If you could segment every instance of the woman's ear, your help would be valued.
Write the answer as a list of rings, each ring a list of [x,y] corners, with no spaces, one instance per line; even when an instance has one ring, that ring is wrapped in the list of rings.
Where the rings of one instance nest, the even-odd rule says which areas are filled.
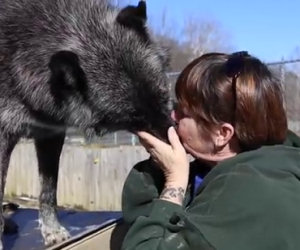
[[[229,143],[232,138],[234,134],[234,127],[229,123],[223,123],[217,127],[216,134],[214,137],[214,143],[216,147],[224,147],[225,145]]]

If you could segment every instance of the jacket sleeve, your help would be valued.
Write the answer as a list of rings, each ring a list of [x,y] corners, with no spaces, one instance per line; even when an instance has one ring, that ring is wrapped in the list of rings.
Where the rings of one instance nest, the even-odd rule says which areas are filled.
[[[124,240],[122,249],[127,250],[155,250],[174,249],[189,250],[214,249],[205,238],[193,223],[189,220],[183,207],[167,201],[158,199],[164,185],[164,178],[160,169],[150,160],[138,163],[129,174],[124,184],[122,202],[123,218],[126,223],[132,224]]]
[[[184,215],[184,211],[182,207],[176,204],[163,200],[155,199],[152,204],[151,210],[148,216],[139,216],[129,230],[123,242],[122,249],[125,250],[169,250],[173,249],[188,250],[210,250],[215,249],[206,239],[199,229]]]
[[[123,217],[124,221],[128,224],[132,224],[136,220],[138,216],[149,216],[152,208],[152,204],[154,200],[159,198],[161,192],[164,186],[165,180],[163,173],[159,167],[149,158],[148,160],[142,161],[136,164],[130,172],[124,184],[122,196],[122,207]],[[190,163],[190,178],[184,203],[186,205],[190,202],[191,198],[190,190],[194,190],[194,182],[192,181],[196,175],[202,178],[207,175],[211,167],[205,166],[202,162],[194,161]]]
[[[162,172],[150,159],[137,163],[134,167],[130,172],[124,184],[122,195],[122,207],[123,217],[124,221],[128,224],[132,224],[136,220],[138,216],[148,216],[150,213],[153,200],[158,198],[163,188],[164,184],[164,177]]]

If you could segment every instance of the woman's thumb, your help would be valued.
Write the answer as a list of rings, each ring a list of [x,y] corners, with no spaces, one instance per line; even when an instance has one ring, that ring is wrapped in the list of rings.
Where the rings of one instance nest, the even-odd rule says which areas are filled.
[[[168,130],[168,138],[171,145],[173,149],[175,149],[181,147],[182,147],[180,140],[174,127],[170,127]]]

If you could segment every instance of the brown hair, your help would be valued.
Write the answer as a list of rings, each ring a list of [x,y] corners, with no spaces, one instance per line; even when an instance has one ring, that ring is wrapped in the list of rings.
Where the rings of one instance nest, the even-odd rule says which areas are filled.
[[[257,148],[263,145],[268,145],[279,144],[283,142],[286,136],[287,130],[287,120],[283,102],[283,97],[280,82],[261,61],[245,52],[238,52],[230,55],[218,53],[212,53],[206,54],[192,61],[181,73],[177,81],[175,90],[179,106],[188,110],[193,118],[198,122],[199,126],[203,132],[211,131],[214,126],[225,122],[233,125],[235,129],[235,134],[242,149],[247,150]]]

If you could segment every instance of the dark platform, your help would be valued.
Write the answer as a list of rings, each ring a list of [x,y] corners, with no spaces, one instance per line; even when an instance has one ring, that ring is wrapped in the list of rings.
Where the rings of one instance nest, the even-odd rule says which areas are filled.
[[[71,239],[67,242],[75,241],[102,229],[122,220],[122,212],[82,212],[66,210],[60,210],[58,213],[58,217],[62,225],[68,230],[71,235]],[[38,219],[38,209],[27,209],[21,208],[14,212],[14,213],[10,218],[17,223],[19,229],[17,234],[3,235],[3,242],[4,250],[36,250],[45,249],[39,228]]]

